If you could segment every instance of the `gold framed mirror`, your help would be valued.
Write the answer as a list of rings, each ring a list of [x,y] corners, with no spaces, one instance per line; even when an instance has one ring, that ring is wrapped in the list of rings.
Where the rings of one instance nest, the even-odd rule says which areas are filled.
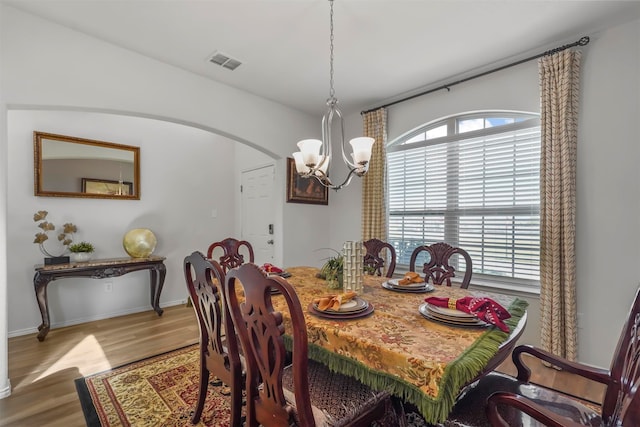
[[[140,149],[137,147],[49,133],[34,131],[34,196],[140,200]]]

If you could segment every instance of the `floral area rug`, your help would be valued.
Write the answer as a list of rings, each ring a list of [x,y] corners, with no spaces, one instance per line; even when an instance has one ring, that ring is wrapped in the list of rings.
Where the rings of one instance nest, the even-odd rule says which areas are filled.
[[[102,426],[107,427],[125,426],[146,427],[182,427],[192,426],[190,421],[197,398],[199,375],[199,357],[198,344],[187,347],[126,365],[112,370],[76,380],[76,386],[88,427]],[[198,426],[229,426],[230,410],[226,385],[209,385],[202,418]]]
[[[88,427],[192,427],[191,419],[197,398],[199,375],[199,355],[197,344],[132,363],[105,372],[74,380]],[[217,427],[228,427],[230,414],[228,387],[212,381],[209,386],[201,421],[196,426]],[[424,419],[415,413],[407,413],[391,410],[374,426],[381,427],[407,426],[411,427],[426,426]]]

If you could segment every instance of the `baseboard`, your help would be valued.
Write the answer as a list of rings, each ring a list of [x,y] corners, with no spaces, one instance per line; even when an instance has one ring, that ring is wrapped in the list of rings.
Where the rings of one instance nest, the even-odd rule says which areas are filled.
[[[11,395],[11,386],[10,379],[8,378],[6,379],[7,385],[5,388],[1,389],[0,390],[0,399],[1,399],[5,398]]]
[[[151,310],[149,306],[142,307],[137,307],[125,310],[84,318],[76,319],[55,323],[51,325],[51,329],[59,328],[69,326],[95,321],[132,314]],[[38,331],[37,327],[18,330],[8,332],[8,338],[37,333]],[[164,308],[179,305],[186,304],[187,300],[183,298],[182,300],[162,302],[161,308]]]

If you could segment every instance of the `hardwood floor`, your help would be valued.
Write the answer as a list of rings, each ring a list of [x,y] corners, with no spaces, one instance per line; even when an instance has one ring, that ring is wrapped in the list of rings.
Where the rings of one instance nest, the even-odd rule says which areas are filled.
[[[74,379],[103,371],[131,362],[198,342],[198,327],[193,307],[176,306],[164,308],[164,314],[160,317],[153,311],[139,313],[51,330],[44,342],[38,342],[35,333],[9,339],[9,375],[13,393],[8,397],[0,400],[0,426],[17,426],[24,427],[49,426],[72,427],[86,425],[74,383]]]
[[[9,339],[9,375],[12,386],[12,395],[0,401],[0,426],[37,427],[42,426],[65,427],[86,426],[73,379],[103,371],[134,361],[175,349],[198,341],[197,321],[192,307],[175,306],[166,308],[161,318],[151,311],[51,330],[44,342],[39,342],[34,334]],[[597,401],[601,400],[603,386],[543,366],[537,362],[530,362],[534,382],[550,386]],[[512,374],[516,371],[508,359],[498,370]]]
[[[604,385],[584,378],[579,376],[544,366],[538,359],[528,356],[523,356],[524,363],[532,370],[531,378],[531,382],[552,388],[597,404],[601,403],[603,399],[605,389]],[[516,376],[517,372],[510,357],[498,367],[498,371],[511,375]]]

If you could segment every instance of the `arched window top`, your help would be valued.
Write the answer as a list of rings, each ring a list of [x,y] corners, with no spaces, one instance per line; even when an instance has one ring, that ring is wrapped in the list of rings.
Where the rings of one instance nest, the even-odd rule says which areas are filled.
[[[483,111],[459,114],[435,120],[405,133],[390,143],[387,149],[388,213],[387,241],[394,246],[399,267],[408,266],[412,251],[420,245],[442,242],[465,249],[474,261],[472,283],[480,281],[487,286],[516,286],[536,292],[539,287],[540,209],[540,122],[538,114],[508,111]]]
[[[454,139],[459,139],[461,135],[472,137],[483,136],[531,126],[539,125],[539,114],[526,112],[499,110],[485,111],[464,113],[437,119],[427,123],[407,132],[390,142],[387,147],[389,151],[403,150],[403,146],[415,147],[421,145],[430,145],[449,142]]]

